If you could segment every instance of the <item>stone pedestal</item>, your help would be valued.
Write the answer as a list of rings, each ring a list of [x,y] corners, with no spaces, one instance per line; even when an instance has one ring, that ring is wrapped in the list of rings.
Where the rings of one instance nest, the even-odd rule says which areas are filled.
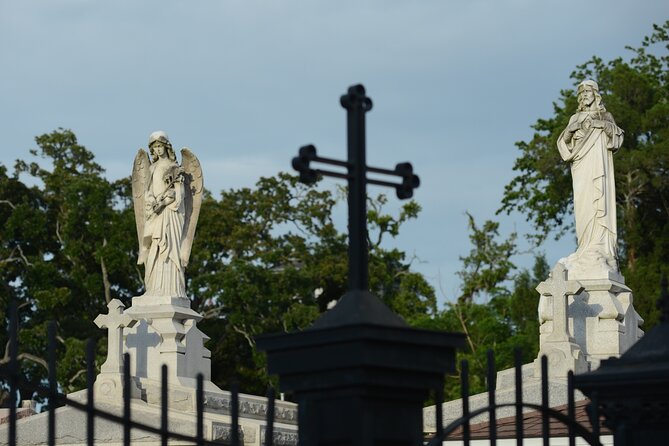
[[[606,273],[588,275],[574,273],[567,271],[566,280],[579,282],[583,288],[581,292],[568,296],[567,302],[568,328],[569,334],[587,362],[587,370],[573,369],[575,373],[596,369],[602,360],[611,357],[618,357],[630,348],[644,334],[640,327],[644,321],[634,309],[632,292],[624,283],[624,279],[620,274]],[[554,330],[554,296],[542,294],[539,305],[540,333],[540,350],[544,351],[549,348],[550,338]],[[549,354],[550,367],[554,366]]]
[[[190,308],[190,300],[182,297],[162,296],[148,296],[133,297],[133,304],[125,313],[139,322],[135,326],[124,330],[124,352],[130,355],[130,365],[131,376],[137,380],[149,399],[154,393],[159,399],[161,378],[161,365],[166,364],[168,368],[168,381],[171,403],[185,404],[189,406],[194,404],[194,391],[198,374],[202,373],[204,377],[204,390],[209,391],[221,391],[210,381],[211,375],[210,352],[203,344],[210,338],[197,328],[197,323],[203,317]]]
[[[633,306],[633,296],[631,290],[621,282],[608,279],[600,279],[598,280],[582,280],[585,290],[580,297],[589,310],[585,319],[586,358],[592,365],[593,369],[598,367],[601,361],[610,357],[619,357],[641,338],[643,332],[640,328],[644,321],[635,310]]]
[[[167,382],[169,389],[169,405],[183,411],[193,411],[195,407],[195,394],[197,375],[201,373],[204,378],[204,390],[208,392],[222,392],[219,388],[211,382],[211,352],[203,345],[210,338],[197,328],[197,322],[203,318],[190,308],[190,300],[184,297],[168,296],[145,296],[133,297],[132,306],[125,311],[122,303],[116,299],[109,303],[109,314],[97,316],[96,325],[109,329],[109,356],[95,382],[96,395],[107,400],[121,401],[123,393],[123,354],[128,353],[130,360],[131,396],[155,404],[159,404],[161,392],[161,368],[163,364],[167,365]]]

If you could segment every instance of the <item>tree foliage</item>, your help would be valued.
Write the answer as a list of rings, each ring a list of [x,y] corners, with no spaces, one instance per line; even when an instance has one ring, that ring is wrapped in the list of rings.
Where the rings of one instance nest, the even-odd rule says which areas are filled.
[[[35,161],[18,160],[13,173],[0,164],[0,295],[3,313],[12,298],[20,303],[22,371],[33,384],[44,380],[47,322],[55,319],[58,327],[58,379],[62,390],[69,392],[84,387],[84,345],[87,337],[98,338],[98,363],[105,359],[107,334],[91,322],[99,313],[106,313],[106,303],[115,297],[130,306],[132,297],[142,294],[143,271],[136,265],[137,247],[129,178],[108,182],[101,166],[96,163],[92,152],[80,145],[72,131],[60,129],[36,138],[37,149],[31,151]],[[347,237],[332,222],[332,212],[339,199],[335,193],[299,184],[295,177],[280,172],[276,177],[261,178],[254,188],[224,190],[218,199],[206,192],[186,278],[193,309],[206,316],[200,328],[211,337],[213,381],[226,388],[232,379],[238,380],[245,391],[264,393],[267,380],[264,358],[254,350],[254,337],[263,333],[303,329],[345,293],[347,281]],[[420,208],[416,202],[408,202],[395,217],[382,211],[387,199],[382,195],[370,200],[370,285],[373,292],[409,321],[437,311],[434,290],[421,275],[411,270],[411,260],[401,250],[384,248],[382,241],[397,235],[402,224],[418,215]],[[22,398],[30,398],[30,390],[22,388]],[[1,345],[6,345],[6,334],[0,334]]]

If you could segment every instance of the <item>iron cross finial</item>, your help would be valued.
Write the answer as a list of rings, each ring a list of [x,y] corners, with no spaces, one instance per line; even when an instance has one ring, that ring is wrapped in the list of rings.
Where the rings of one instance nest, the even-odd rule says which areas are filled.
[[[385,186],[394,188],[399,199],[407,199],[413,197],[413,190],[420,185],[419,177],[413,173],[413,169],[411,163],[398,163],[393,170],[366,166],[365,113],[371,110],[373,105],[371,98],[366,96],[365,88],[360,84],[349,87],[347,94],[341,96],[340,103],[347,111],[348,155],[347,162],[318,156],[314,145],[307,145],[300,148],[298,156],[292,159],[292,165],[300,174],[300,181],[311,185],[321,176],[329,176],[348,180],[349,232],[349,290],[368,290],[368,260],[366,202],[366,184],[371,184]],[[340,172],[311,168],[312,161],[346,168],[346,172]],[[367,178],[367,172],[402,178],[400,183]]]

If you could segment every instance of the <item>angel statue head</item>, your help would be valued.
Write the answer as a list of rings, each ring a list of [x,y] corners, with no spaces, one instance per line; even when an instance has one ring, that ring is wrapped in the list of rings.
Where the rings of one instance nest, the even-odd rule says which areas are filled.
[[[587,110],[604,112],[606,110],[602,102],[602,98],[599,92],[598,84],[594,80],[588,79],[581,82],[578,86],[577,92],[578,96],[577,96],[579,105],[578,110],[581,111],[589,111]]]
[[[173,148],[166,133],[166,132],[160,130],[152,132],[149,137],[149,141],[148,145],[151,155],[151,161],[155,163],[159,157],[154,148],[156,144],[162,144],[165,148],[169,159],[176,162],[176,156]]]

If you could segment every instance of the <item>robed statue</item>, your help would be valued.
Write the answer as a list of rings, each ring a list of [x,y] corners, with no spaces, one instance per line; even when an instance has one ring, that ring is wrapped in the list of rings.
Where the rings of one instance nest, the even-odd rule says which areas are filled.
[[[592,80],[586,80],[578,85],[578,110],[570,119],[569,123],[559,137],[557,143],[560,154],[563,160],[570,163],[573,188],[575,223],[578,247],[576,251],[567,257],[560,260],[568,270],[589,274],[598,274],[602,272],[618,272],[616,207],[613,156],[623,143],[623,130],[616,125],[612,115],[604,108],[597,83]]]
[[[193,239],[202,201],[203,181],[201,166],[195,155],[189,150],[185,148],[181,150],[182,162],[180,166],[177,162],[175,152],[165,132],[157,131],[150,134],[148,147],[150,155],[140,148],[134,160],[132,176],[132,189],[139,246],[138,264],[145,264],[145,296],[161,296],[186,297],[184,272],[189,260]]]

